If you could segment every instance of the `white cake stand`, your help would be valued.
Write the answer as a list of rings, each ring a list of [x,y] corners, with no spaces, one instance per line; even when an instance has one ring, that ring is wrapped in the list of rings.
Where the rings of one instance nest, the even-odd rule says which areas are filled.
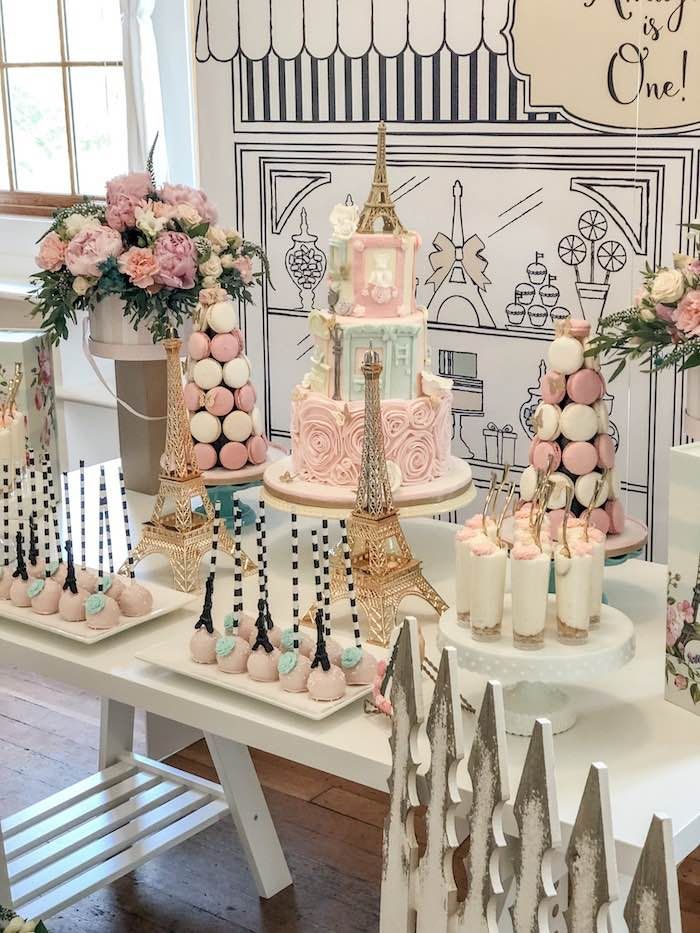
[[[466,670],[503,681],[506,728],[509,734],[531,736],[536,718],[544,717],[551,721],[554,734],[561,733],[572,727],[576,720],[575,708],[568,695],[557,684],[586,681],[619,669],[632,659],[635,653],[635,633],[631,620],[619,610],[603,605],[600,625],[591,630],[588,640],[583,645],[567,645],[560,642],[556,635],[555,597],[550,594],[544,647],[537,650],[522,650],[514,646],[512,636],[511,595],[506,593],[501,638],[490,642],[477,641],[472,636],[470,629],[457,621],[454,610],[449,610],[439,622],[438,647],[454,646],[457,650],[459,666]]]

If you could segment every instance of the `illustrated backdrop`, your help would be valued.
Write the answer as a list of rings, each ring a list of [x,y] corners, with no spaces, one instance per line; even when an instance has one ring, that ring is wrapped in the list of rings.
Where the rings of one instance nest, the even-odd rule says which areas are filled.
[[[455,381],[453,453],[470,460],[477,485],[483,490],[494,467],[510,461],[519,473],[527,464],[531,414],[554,320],[568,311],[591,320],[629,305],[645,263],[671,262],[673,252],[689,248],[682,225],[696,216],[698,191],[699,54],[689,40],[700,32],[700,5],[679,0],[644,5],[626,0],[468,0],[196,0],[195,10],[201,182],[250,239],[261,241],[271,260],[272,282],[243,323],[270,436],[281,444],[289,440],[289,396],[308,366],[307,310],[326,302],[325,268],[330,209],[348,197],[361,206],[370,186],[377,120],[387,120],[389,181],[401,220],[424,239],[417,270],[417,296],[428,307],[434,368]],[[650,524],[649,557],[665,560],[669,447],[682,441],[683,379],[678,373],[654,377],[635,368],[608,385],[608,401],[627,510]]]

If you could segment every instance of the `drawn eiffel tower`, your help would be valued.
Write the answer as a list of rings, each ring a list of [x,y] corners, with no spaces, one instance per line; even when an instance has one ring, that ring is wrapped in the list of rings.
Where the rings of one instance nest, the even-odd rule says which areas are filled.
[[[378,124],[377,133],[377,146],[373,181],[366,201],[358,220],[357,233],[366,234],[377,232],[376,225],[378,219],[382,224],[381,232],[397,235],[403,235],[406,231],[397,215],[394,203],[389,190],[387,174],[386,157],[386,124],[382,121]]]
[[[167,378],[167,416],[165,449],[161,459],[160,482],[151,519],[144,523],[142,536],[132,554],[134,564],[152,554],[161,554],[167,557],[172,569],[176,588],[185,592],[191,592],[199,588],[199,564],[203,555],[211,548],[214,508],[206,489],[197,463],[183,395],[180,359],[181,341],[176,335],[163,341],[166,356]],[[233,540],[224,525],[219,532],[219,548],[233,555],[235,547]],[[255,564],[243,553],[243,569],[245,573],[254,572]],[[193,509],[192,500],[201,497],[205,515]],[[166,511],[166,503],[173,501],[173,511]]]

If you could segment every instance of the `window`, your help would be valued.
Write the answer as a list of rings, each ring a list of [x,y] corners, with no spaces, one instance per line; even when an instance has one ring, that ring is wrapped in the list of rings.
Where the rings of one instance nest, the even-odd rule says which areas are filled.
[[[0,0],[0,82],[5,144],[0,146],[0,211],[43,215],[84,195],[102,195],[106,179],[125,170],[127,164],[126,115],[119,0]]]

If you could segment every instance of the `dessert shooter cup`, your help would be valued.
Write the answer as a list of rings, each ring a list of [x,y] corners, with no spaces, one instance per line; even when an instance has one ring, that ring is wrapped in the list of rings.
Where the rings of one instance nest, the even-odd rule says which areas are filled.
[[[600,624],[604,578],[605,556],[605,546],[606,536],[598,529],[589,525],[587,540],[592,549],[592,565],[589,598],[589,606],[590,626],[593,627]],[[570,530],[569,537],[574,540],[586,540],[584,527],[582,527]]]
[[[535,650],[543,647],[547,611],[550,570],[550,555],[532,544],[516,544],[511,553],[512,627],[514,646],[524,650]]]
[[[476,530],[472,534],[472,529],[463,528],[456,534],[455,547],[456,575],[455,579],[456,591],[456,608],[458,621],[468,626],[470,618],[470,571],[471,541],[476,535]]]
[[[571,544],[568,554],[564,545],[557,548],[554,559],[555,565],[557,625],[558,638],[562,643],[575,645],[584,643],[588,638],[590,622],[590,598],[592,567],[592,546],[581,540]]]
[[[507,550],[499,547],[488,539],[479,539],[472,542],[470,564],[471,575],[470,618],[473,639],[483,641],[500,639],[502,622],[507,560]]]

